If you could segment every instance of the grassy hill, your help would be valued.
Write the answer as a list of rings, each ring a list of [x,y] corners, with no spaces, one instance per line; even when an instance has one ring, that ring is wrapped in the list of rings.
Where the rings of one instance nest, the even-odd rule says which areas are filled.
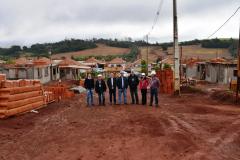
[[[199,45],[191,45],[187,46],[183,46],[183,59],[186,58],[198,58],[207,60],[212,59],[218,57],[232,58],[231,54],[228,49],[220,48],[203,48]],[[167,47],[169,48],[165,51],[163,51],[161,47],[151,46],[149,48],[149,61],[152,62],[156,61],[157,58],[162,56],[163,57],[172,57],[173,53],[173,47]],[[140,47],[141,55],[143,59],[146,59],[147,55],[147,47]]]
[[[88,56],[98,56],[117,55],[128,54],[130,52],[130,48],[125,48],[111,47],[104,44],[97,44],[97,47],[93,49],[89,49],[81,51],[72,52],[60,53],[53,55],[52,54],[52,58],[54,58],[58,59],[62,57],[67,57],[71,58],[71,57]]]
[[[134,41],[130,40],[126,41],[107,39],[94,39],[94,38],[90,40],[71,39],[67,39],[59,42],[38,44],[34,44],[29,47],[24,46],[20,46],[14,45],[9,48],[0,48],[0,59],[6,60],[23,56],[44,56],[48,57],[50,50],[52,54],[52,58],[70,57],[79,60],[91,56],[95,56],[102,59],[108,60],[118,56],[130,61],[134,61],[137,57],[141,57],[146,60],[147,47],[146,49],[146,42],[142,41]],[[238,40],[234,39],[216,39],[202,40],[195,40],[182,42],[179,44],[183,46],[183,58],[190,58],[192,57],[204,59],[210,59],[214,58],[219,57],[231,58],[232,56],[236,57]],[[173,45],[172,41],[167,43],[161,43],[149,44],[149,60],[154,61],[161,56],[164,57],[170,57],[173,53]],[[141,55],[138,54],[140,49]]]

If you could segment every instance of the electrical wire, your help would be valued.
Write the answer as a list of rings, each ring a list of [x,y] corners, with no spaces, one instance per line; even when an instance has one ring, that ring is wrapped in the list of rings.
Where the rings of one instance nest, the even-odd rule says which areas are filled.
[[[165,0],[160,0],[160,2],[158,6],[156,14],[154,18],[153,23],[151,27],[151,28],[147,34],[143,36],[143,40],[148,36],[149,36],[154,29],[158,21],[162,8],[164,1]]]
[[[230,19],[234,17],[240,9],[240,5],[235,12],[227,19],[227,21],[226,21],[214,32],[209,36],[208,37],[207,39],[211,38],[211,37],[217,33],[226,23],[227,25],[227,22],[231,20]]]

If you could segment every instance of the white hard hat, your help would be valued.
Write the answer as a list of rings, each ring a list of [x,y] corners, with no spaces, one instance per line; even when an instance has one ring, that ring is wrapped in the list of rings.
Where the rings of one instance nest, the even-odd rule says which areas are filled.
[[[140,75],[144,76],[147,74],[143,73]]]
[[[156,75],[156,71],[153,70],[151,73],[151,75]]]
[[[125,72],[124,71],[120,71],[120,74],[124,74]]]
[[[101,73],[100,75],[99,73],[98,77],[102,77]]]

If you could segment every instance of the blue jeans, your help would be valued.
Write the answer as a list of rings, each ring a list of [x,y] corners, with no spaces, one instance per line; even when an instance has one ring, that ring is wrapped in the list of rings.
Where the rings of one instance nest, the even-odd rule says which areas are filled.
[[[155,99],[155,104],[158,105],[158,89],[156,88],[152,88],[154,89],[150,89],[150,94],[151,96],[150,101],[150,105],[152,105],[154,97]]]
[[[98,92],[99,101],[99,105],[105,105],[105,93],[104,92],[100,92],[99,94]]]
[[[118,103],[121,104],[122,102],[122,93],[124,97],[124,104],[127,104],[127,89],[118,89]]]
[[[87,91],[87,105],[91,106],[92,104],[93,106],[93,90],[89,89]]]

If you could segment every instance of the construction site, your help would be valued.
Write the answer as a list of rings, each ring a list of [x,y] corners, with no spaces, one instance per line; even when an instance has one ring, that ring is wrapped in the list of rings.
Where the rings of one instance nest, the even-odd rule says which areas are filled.
[[[164,9],[164,0],[160,0],[160,4],[154,4],[150,10],[157,7],[153,23],[150,30],[133,27],[139,37],[139,30],[146,32],[142,39],[127,37],[123,40],[117,38],[113,39],[118,26],[122,29],[124,20],[120,19],[121,25],[114,26],[112,31],[103,27],[102,36],[111,35],[110,39],[82,37],[86,39],[65,39],[57,42],[52,40],[43,43],[22,41],[20,44],[25,46],[12,45],[11,47],[0,48],[0,160],[240,160],[240,101],[239,97],[240,85],[240,27],[237,34],[230,34],[228,29],[224,35],[230,36],[234,35],[236,38],[214,38],[239,13],[240,7],[216,30],[205,39],[200,36],[201,40],[195,39],[189,35],[185,37],[188,41],[179,41],[178,2],[174,0],[168,6],[172,14],[165,11],[165,16],[170,15],[172,28],[170,35],[171,41],[158,43],[154,33],[159,18]],[[74,2],[74,7],[68,8],[60,7],[62,15],[55,17],[50,15],[47,21],[59,26],[52,29],[52,26],[44,28],[42,36],[47,36],[50,32],[58,31],[52,34],[56,37],[65,31],[60,22],[67,23],[70,19],[86,17],[81,15],[86,12],[70,15],[75,9],[80,10],[78,2]],[[81,9],[95,10],[101,21],[100,25],[107,20],[116,20],[108,12],[105,20],[100,18],[105,11],[115,11],[108,8],[101,10],[98,3],[97,7],[84,5]],[[200,6],[196,1],[189,6],[185,3],[180,3],[181,21],[185,18],[183,8]],[[51,15],[59,12],[58,6],[52,10],[52,3],[38,3],[39,8],[50,4]],[[68,31],[76,29],[78,20],[73,20]],[[91,22],[87,27],[94,30],[90,31],[99,36],[94,28],[95,24]],[[198,14],[188,13],[194,17],[188,24],[193,24]],[[132,18],[132,11],[124,18]],[[18,41],[14,39],[10,42],[6,41],[10,44]],[[204,6],[212,6],[204,1]],[[187,27],[187,32],[194,30]],[[211,18],[207,13],[205,19]],[[89,21],[89,19],[83,19],[84,23]],[[44,19],[41,10],[39,15]],[[84,35],[87,30],[83,26]],[[129,9],[122,8],[126,13]],[[198,12],[203,14],[203,8]],[[63,14],[63,10],[69,11]],[[179,33],[185,33],[181,29]],[[1,29],[2,34],[6,31]],[[90,15],[94,17],[95,12]],[[50,27],[51,31],[46,32]],[[64,32],[65,37],[68,32]],[[39,34],[37,38],[42,38]],[[188,40],[190,36],[193,40]]]
[[[151,107],[147,105],[134,105],[130,104],[130,93],[127,94],[129,105],[110,105],[108,97],[106,106],[101,106],[87,107],[86,100],[86,92],[77,93],[70,90],[73,86],[82,86],[84,82],[69,80],[52,82],[44,85],[38,80],[6,80],[6,75],[0,75],[1,79],[0,100],[0,139],[0,159],[4,160],[13,159],[35,160],[56,159],[62,160],[69,159],[75,160],[124,159],[138,159],[185,160],[189,159],[200,160],[234,160],[240,158],[240,132],[236,129],[240,127],[240,121],[239,117],[240,111],[239,105],[236,102],[235,92],[230,92],[226,85],[222,85],[199,82],[193,85],[181,83],[181,96],[174,96],[173,79],[173,71],[169,70],[163,70],[156,73],[161,82],[159,97],[159,108]],[[94,94],[94,100],[97,104],[97,94]],[[150,95],[146,98],[150,100]]]

